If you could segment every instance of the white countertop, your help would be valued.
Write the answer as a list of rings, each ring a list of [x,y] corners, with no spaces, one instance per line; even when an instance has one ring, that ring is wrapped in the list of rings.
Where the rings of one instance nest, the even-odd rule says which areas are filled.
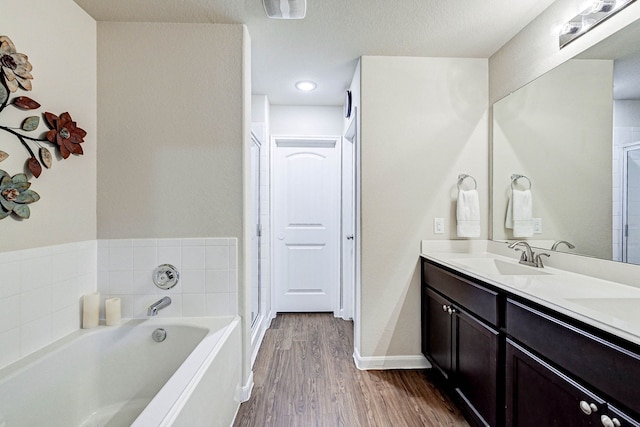
[[[640,288],[545,266],[544,269],[523,266],[515,259],[486,251],[476,250],[464,252],[431,250],[423,244],[421,254],[425,258],[431,260],[489,284],[571,317],[636,344],[640,345]],[[524,272],[531,270],[532,275],[522,274],[504,274],[485,267],[493,259],[503,266]]]

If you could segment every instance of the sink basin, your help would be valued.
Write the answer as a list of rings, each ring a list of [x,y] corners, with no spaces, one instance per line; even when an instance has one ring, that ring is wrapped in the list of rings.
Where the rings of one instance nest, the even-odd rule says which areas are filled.
[[[547,275],[551,273],[545,271],[541,268],[531,267],[519,264],[515,261],[509,262],[498,259],[490,258],[465,258],[463,259],[456,259],[455,262],[478,272],[490,275]]]

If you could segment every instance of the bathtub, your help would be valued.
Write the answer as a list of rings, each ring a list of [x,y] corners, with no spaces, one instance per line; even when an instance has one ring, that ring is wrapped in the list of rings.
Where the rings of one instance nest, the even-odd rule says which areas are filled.
[[[133,426],[140,427],[171,426],[230,426],[240,403],[238,393],[241,381],[241,335],[238,317],[203,318],[159,318],[130,320],[117,327],[101,326],[95,329],[78,331],[0,370],[0,427],[58,426],[63,427]],[[157,328],[166,329],[166,338],[162,343],[152,340],[152,333]]]

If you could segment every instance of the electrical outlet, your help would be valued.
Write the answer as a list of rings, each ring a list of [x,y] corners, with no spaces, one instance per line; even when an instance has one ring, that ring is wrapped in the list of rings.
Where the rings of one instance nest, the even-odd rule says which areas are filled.
[[[541,234],[542,232],[542,219],[540,218],[532,218],[533,224],[533,229],[535,234]]]
[[[434,218],[434,234],[444,234],[444,218]]]

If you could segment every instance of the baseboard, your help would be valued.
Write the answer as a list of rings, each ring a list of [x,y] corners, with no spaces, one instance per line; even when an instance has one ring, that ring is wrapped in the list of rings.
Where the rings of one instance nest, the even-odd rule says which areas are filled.
[[[241,387],[239,399],[241,403],[249,400],[251,395],[252,390],[254,385],[253,376],[253,371],[250,371],[248,379],[245,385]]]
[[[251,344],[252,348],[251,355],[251,367],[253,368],[256,358],[267,330],[269,328],[272,318],[269,316],[261,319],[256,331],[251,337]]]
[[[399,356],[382,356],[362,357],[355,348],[353,356],[356,367],[360,370],[377,370],[400,369],[426,369],[431,368],[431,365],[423,355]]]

